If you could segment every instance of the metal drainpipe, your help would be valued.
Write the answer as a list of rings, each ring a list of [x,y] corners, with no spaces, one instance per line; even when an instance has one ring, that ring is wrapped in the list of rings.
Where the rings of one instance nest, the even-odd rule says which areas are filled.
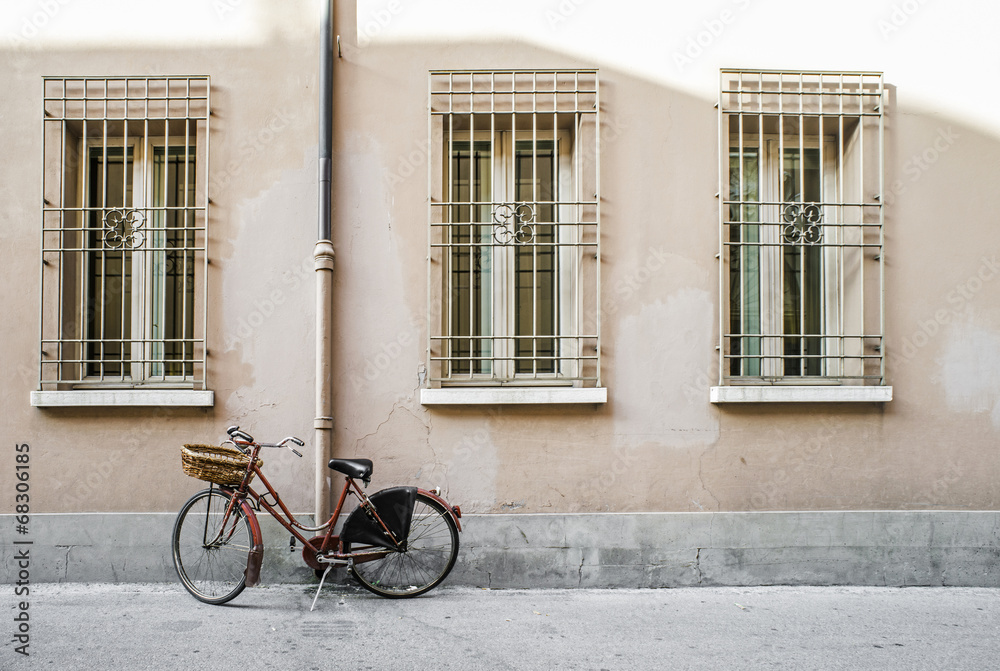
[[[319,211],[318,240],[314,249],[314,265],[316,274],[316,415],[314,422],[316,454],[315,463],[315,524],[322,524],[331,514],[330,503],[328,462],[332,455],[333,429],[332,404],[332,293],[334,258],[334,250],[331,240],[332,166],[333,72],[333,37],[334,0],[328,0],[325,4],[320,37],[319,138]]]

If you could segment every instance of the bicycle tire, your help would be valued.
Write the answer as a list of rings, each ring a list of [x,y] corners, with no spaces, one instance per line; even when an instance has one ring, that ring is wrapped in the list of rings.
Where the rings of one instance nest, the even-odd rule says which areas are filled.
[[[180,581],[190,594],[201,602],[217,605],[226,603],[241,593],[246,585],[246,572],[249,555],[254,543],[252,529],[243,510],[237,506],[229,519],[224,537],[217,539],[223,516],[231,498],[230,494],[217,489],[200,491],[186,502],[177,516],[172,536],[173,560]]]
[[[383,558],[351,566],[351,573],[363,587],[380,596],[388,598],[411,598],[425,593],[437,586],[447,577],[456,562],[459,545],[457,526],[448,511],[437,501],[419,492],[415,499],[413,515],[405,551],[395,551]],[[344,553],[352,552],[352,544],[345,542]],[[363,550],[369,546],[353,547],[353,551]],[[383,550],[373,546],[373,550]]]

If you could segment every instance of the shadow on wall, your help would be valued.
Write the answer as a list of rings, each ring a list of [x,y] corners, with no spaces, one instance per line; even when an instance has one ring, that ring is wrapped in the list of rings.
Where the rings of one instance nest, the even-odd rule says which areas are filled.
[[[339,255],[336,291],[338,448],[345,455],[392,454],[382,473],[393,482],[432,472],[462,498],[481,502],[481,511],[602,510],[703,510],[890,508],[957,503],[981,508],[994,502],[987,488],[950,482],[946,497],[930,493],[948,474],[933,454],[941,448],[921,440],[933,420],[940,431],[961,437],[962,460],[988,461],[989,449],[977,427],[978,416],[950,417],[939,411],[945,392],[936,357],[951,337],[942,325],[913,358],[903,356],[907,337],[949,304],[953,287],[979,273],[984,253],[1000,243],[983,195],[996,191],[999,140],[963,123],[896,107],[892,81],[886,116],[886,329],[890,379],[900,398],[886,405],[719,408],[708,403],[708,388],[717,380],[718,300],[718,122],[713,100],[701,99],[630,74],[524,44],[498,43],[396,44],[346,51],[339,67],[335,170],[336,246],[352,253]],[[426,409],[416,399],[425,374],[427,328],[426,204],[428,180],[427,71],[491,66],[499,63],[513,69],[600,67],[602,128],[602,370],[610,400],[607,406],[547,409],[525,407]],[[962,315],[999,334],[992,289],[984,286],[962,305]],[[943,225],[957,216],[976,228],[963,235],[945,235]],[[817,428],[817,412],[831,421]],[[789,444],[805,450],[790,458]],[[380,167],[381,184],[369,183]],[[364,162],[364,181],[354,168]]]

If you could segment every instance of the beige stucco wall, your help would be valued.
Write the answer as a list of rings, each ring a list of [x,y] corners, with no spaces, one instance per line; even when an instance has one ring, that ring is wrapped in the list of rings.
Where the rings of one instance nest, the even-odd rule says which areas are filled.
[[[186,37],[172,45],[127,31],[149,19],[149,6],[118,7],[94,2],[62,3],[31,40],[5,42],[3,124],[6,131],[3,194],[4,303],[8,317],[3,328],[3,428],[10,441],[30,444],[33,512],[172,511],[203,484],[180,472],[179,446],[186,442],[219,442],[229,424],[238,424],[262,438],[278,438],[294,433],[311,440],[314,380],[314,277],[312,256],[316,225],[316,48],[302,49],[300,41],[314,45],[318,31],[310,3],[253,7],[252,25],[233,12],[218,12],[209,2],[198,16],[207,37]],[[28,402],[30,390],[37,389],[41,155],[41,76],[146,76],[160,74],[211,75],[212,86],[210,193],[208,379],[216,401],[212,409],[150,408],[33,409]],[[269,473],[297,510],[311,510],[312,472],[312,460],[265,455]],[[41,5],[29,2],[11,10],[17,36],[42,23]],[[13,491],[12,471],[4,464],[0,480]],[[62,36],[74,22],[80,28],[73,39]],[[245,27],[236,32],[231,26],[242,21]],[[314,36],[302,39],[303,26]]]
[[[395,484],[441,485],[467,512],[549,512],[996,508],[1000,417],[1000,293],[996,202],[1000,172],[1000,127],[931,107],[896,80],[920,44],[907,41],[880,43],[875,13],[868,60],[852,52],[843,66],[883,70],[891,92],[886,122],[886,312],[889,380],[895,396],[888,404],[711,405],[707,396],[717,377],[718,303],[717,117],[713,104],[721,50],[674,82],[605,57],[606,45],[588,56],[508,38],[389,38],[390,29],[358,39],[354,3],[339,2],[337,17],[343,55],[335,65],[334,230],[334,405],[336,455],[373,458],[376,486]],[[36,511],[173,511],[199,484],[180,474],[177,449],[182,442],[215,440],[233,422],[266,439],[296,433],[312,444],[314,346],[312,249],[315,242],[318,22],[316,2],[241,3],[220,15],[217,39],[194,36],[178,44],[101,46],[41,40],[4,51],[6,156],[0,181],[5,314],[0,374],[7,442],[30,442]],[[476,68],[600,68],[602,112],[603,376],[610,400],[603,406],[448,408],[419,405],[427,337],[427,71]],[[37,367],[41,75],[208,74],[213,78],[209,379],[217,404],[211,410],[39,410],[28,405]],[[296,510],[312,510],[312,460],[266,454],[267,468]],[[761,64],[750,50],[729,67],[837,68],[837,52],[816,56],[788,50],[779,62]],[[940,39],[981,52],[982,59],[963,57],[962,67],[987,71],[992,46],[949,33]],[[554,44],[591,39],[581,2]],[[669,54],[698,22],[674,29],[660,56],[665,70],[673,67]],[[920,91],[948,88],[947,69],[928,70]],[[736,23],[726,38],[737,45],[750,39]],[[0,467],[0,490],[11,491],[11,469]],[[392,25],[406,27],[403,12]]]

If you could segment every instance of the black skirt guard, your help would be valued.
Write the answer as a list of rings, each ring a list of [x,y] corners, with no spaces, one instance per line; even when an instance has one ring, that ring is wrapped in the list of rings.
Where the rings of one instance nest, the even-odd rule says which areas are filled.
[[[402,545],[397,545],[385,532],[377,521],[361,506],[355,509],[348,518],[341,532],[341,539],[345,544],[378,546],[393,550],[405,549],[405,542],[409,534],[417,491],[417,487],[392,487],[372,494],[369,498],[379,517],[389,530]]]

